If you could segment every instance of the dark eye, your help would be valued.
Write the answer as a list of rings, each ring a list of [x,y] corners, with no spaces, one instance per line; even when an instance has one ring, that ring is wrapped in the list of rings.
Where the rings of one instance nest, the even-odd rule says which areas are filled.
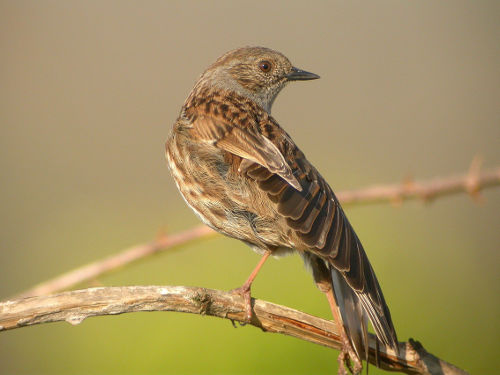
[[[268,61],[261,61],[259,64],[259,66],[260,70],[266,73],[267,73],[271,70],[272,66],[270,62]]]

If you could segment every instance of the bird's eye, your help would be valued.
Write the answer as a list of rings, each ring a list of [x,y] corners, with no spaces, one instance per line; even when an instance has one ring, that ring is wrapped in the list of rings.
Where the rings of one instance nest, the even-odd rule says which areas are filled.
[[[268,61],[261,61],[259,64],[259,66],[260,70],[266,73],[270,72],[270,71],[272,67],[271,63]]]

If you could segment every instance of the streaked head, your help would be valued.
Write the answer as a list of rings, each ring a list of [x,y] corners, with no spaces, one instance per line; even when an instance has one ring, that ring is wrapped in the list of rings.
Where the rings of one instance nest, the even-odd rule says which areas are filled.
[[[209,85],[223,90],[234,91],[254,101],[269,112],[277,95],[288,82],[299,80],[310,80],[319,78],[319,76],[294,67],[286,56],[277,51],[262,47],[244,47],[229,52],[223,55],[202,74],[196,86],[202,86]]]

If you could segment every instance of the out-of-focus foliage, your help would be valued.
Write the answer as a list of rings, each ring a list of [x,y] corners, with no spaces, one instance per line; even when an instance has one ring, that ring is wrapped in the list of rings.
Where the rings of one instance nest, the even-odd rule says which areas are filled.
[[[246,45],[263,45],[283,51],[299,67],[322,75],[319,81],[291,84],[276,101],[274,114],[336,190],[354,188],[381,182],[397,182],[409,175],[422,178],[465,171],[472,157],[480,152],[489,165],[500,164],[500,84],[499,3],[494,1],[416,2],[234,2],[152,1],[143,3],[118,1],[5,1],[0,4],[0,168],[2,177],[0,200],[0,298],[5,298],[48,278],[154,236],[163,226],[174,232],[197,224],[197,219],[184,204],[168,174],[163,155],[164,140],[198,74],[226,50]],[[500,191],[486,191],[484,204],[476,205],[465,195],[443,198],[428,206],[410,202],[399,208],[379,205],[346,209],[364,244],[385,292],[400,339],[413,337],[422,341],[429,351],[475,373],[490,374],[497,370],[500,305],[499,254]],[[265,334],[251,327],[233,328],[228,321],[170,313],[150,313],[89,319],[77,327],[59,323],[0,333],[0,374],[334,374],[337,352],[287,337]],[[172,284],[228,289],[240,286],[259,258],[238,241],[219,237],[156,256],[95,281],[97,285]],[[253,295],[329,318],[329,307],[296,256],[269,262],[254,285]]]

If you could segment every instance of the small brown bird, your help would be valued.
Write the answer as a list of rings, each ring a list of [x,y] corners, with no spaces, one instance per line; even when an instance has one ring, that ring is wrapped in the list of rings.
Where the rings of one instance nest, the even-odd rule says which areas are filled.
[[[186,202],[207,225],[219,232],[242,241],[264,256],[243,286],[235,290],[244,296],[247,306],[247,320],[252,318],[250,287],[258,271],[270,255],[278,256],[297,251],[311,270],[316,284],[327,297],[342,336],[343,348],[339,358],[339,373],[345,373],[344,365],[357,373],[362,369],[361,359],[368,359],[367,316],[371,321],[379,342],[398,352],[398,343],[389,310],[374,272],[363,248],[331,188],[270,113],[273,102],[280,91],[291,81],[318,79],[318,75],[295,68],[282,53],[262,47],[247,47],[231,51],[222,56],[201,75],[184,104],[166,144],[166,154],[169,166],[177,186]]]

